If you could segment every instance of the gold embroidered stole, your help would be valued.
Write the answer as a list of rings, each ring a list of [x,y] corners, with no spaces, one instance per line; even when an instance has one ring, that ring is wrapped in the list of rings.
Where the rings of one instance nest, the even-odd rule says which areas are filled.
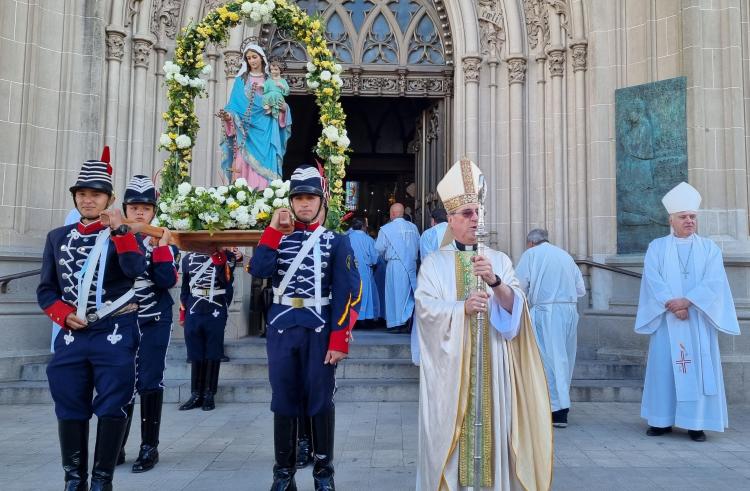
[[[472,486],[474,481],[474,462],[475,414],[474,403],[476,391],[482,390],[482,409],[481,444],[482,470],[481,483],[482,487],[493,487],[493,464],[492,415],[493,411],[492,402],[492,381],[490,336],[487,312],[481,331],[483,343],[483,353],[482,388],[477,388],[476,360],[477,354],[477,330],[476,317],[472,316],[470,326],[470,341],[471,345],[469,398],[459,437],[459,479],[460,485],[465,487]],[[455,265],[456,271],[456,291],[457,299],[465,299],[476,287],[476,278],[472,273],[471,257],[476,253],[469,251],[458,251],[456,255]]]

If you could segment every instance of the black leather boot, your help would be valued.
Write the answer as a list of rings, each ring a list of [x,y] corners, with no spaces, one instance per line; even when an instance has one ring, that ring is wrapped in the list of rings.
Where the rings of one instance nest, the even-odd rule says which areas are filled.
[[[221,362],[220,360],[208,360],[204,362],[206,367],[205,372],[205,379],[206,377],[205,390],[203,396],[203,402],[202,409],[205,411],[209,411],[215,409],[215,404],[214,397],[217,391],[220,366]]]
[[[313,462],[313,458],[311,436],[311,419],[306,416],[300,416],[297,423],[298,427],[297,438],[297,447],[296,468],[299,469],[304,468]]]
[[[87,491],[88,487],[87,483],[88,475],[87,469],[88,461],[88,446],[89,424],[89,420],[58,420],[58,429],[62,460],[62,464],[65,475],[65,491]]]
[[[295,479],[296,466],[295,468],[296,456],[297,418],[274,414],[274,438],[275,464],[273,468],[274,481],[271,487],[271,491],[297,491]]]
[[[141,443],[139,455],[132,467],[132,472],[137,473],[145,472],[153,468],[159,461],[158,445],[159,441],[160,425],[163,397],[163,390],[155,390],[141,394]]]
[[[90,491],[112,491],[112,481],[118,455],[120,451],[127,421],[125,418],[118,418],[102,417],[98,419],[97,431],[97,435]]]
[[[318,414],[312,417],[312,434],[314,461],[313,473],[314,485],[316,491],[335,491],[334,478],[333,456],[334,448],[335,408],[331,407],[328,411]]]
[[[121,449],[118,457],[116,465],[118,466],[124,463],[126,455],[125,452],[125,446],[127,442],[131,426],[133,410],[134,406],[134,401],[124,407],[127,417],[127,423]]]
[[[179,410],[190,410],[203,406],[203,393],[205,381],[205,360],[200,360],[191,362],[191,397],[179,407]]]

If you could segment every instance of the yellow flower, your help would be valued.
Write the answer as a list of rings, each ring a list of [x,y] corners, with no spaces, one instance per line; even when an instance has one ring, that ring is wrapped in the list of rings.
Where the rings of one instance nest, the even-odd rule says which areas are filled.
[[[259,220],[263,220],[269,217],[269,215],[267,212],[261,211],[256,215],[256,219]]]
[[[319,20],[313,20],[315,21],[311,22],[310,27],[312,30],[317,31],[321,28],[321,22],[320,24]]]
[[[236,22],[239,20],[239,16],[237,13],[231,12],[229,15],[229,19],[234,22]]]
[[[334,92],[332,88],[328,87],[322,89],[323,94],[328,96],[332,96]]]
[[[174,140],[176,139],[178,135],[175,133],[171,132],[168,134],[171,139]]]
[[[235,209],[239,207],[241,205],[236,201],[229,204],[229,208],[231,209]]]

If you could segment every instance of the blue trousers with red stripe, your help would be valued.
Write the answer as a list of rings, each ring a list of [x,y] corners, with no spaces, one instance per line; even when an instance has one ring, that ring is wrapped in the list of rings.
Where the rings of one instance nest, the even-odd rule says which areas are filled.
[[[330,331],[327,327],[319,330],[302,327],[287,328],[280,332],[271,326],[267,326],[267,347],[269,378],[272,389],[271,410],[275,413],[286,416],[314,416],[332,409],[335,389],[335,365],[323,364],[328,350]]]
[[[158,316],[139,320],[141,335],[141,340],[137,357],[137,372],[136,389],[139,394],[156,390],[163,390],[163,381],[166,362],[166,356],[171,337],[172,327],[171,315]]]
[[[89,420],[94,413],[99,417],[126,418],[123,407],[131,401],[135,390],[136,370],[136,355],[140,340],[137,312],[103,319],[80,330],[61,329],[55,340],[55,352],[47,368],[47,373],[51,395],[55,403],[55,411],[58,419],[69,420]]]

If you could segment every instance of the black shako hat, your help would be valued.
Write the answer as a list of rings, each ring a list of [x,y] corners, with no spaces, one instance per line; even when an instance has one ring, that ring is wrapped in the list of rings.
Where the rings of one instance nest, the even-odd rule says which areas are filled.
[[[100,160],[88,160],[83,163],[77,180],[75,184],[68,189],[74,195],[78,189],[92,189],[105,192],[111,196],[113,193],[112,174],[113,170],[110,164],[110,154],[109,147],[105,146]]]
[[[156,206],[157,202],[157,193],[153,181],[148,177],[144,175],[134,175],[127,185],[123,199],[123,205],[140,203],[149,204]]]
[[[311,165],[300,165],[293,173],[291,177],[289,196],[292,197],[301,194],[306,194],[315,195],[324,198],[323,179],[318,169]]]

